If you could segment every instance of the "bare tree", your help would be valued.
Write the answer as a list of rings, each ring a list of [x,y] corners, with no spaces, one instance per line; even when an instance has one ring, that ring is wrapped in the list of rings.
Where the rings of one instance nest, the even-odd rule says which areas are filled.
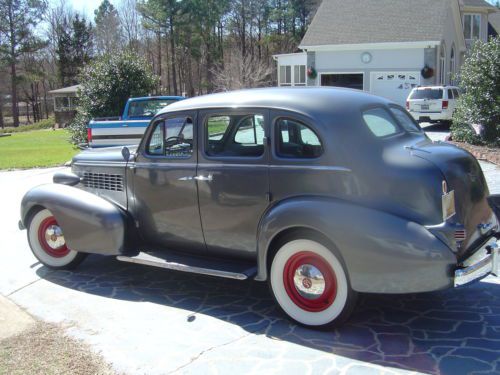
[[[118,9],[119,16],[121,25],[123,29],[126,46],[136,52],[138,53],[142,26],[140,15],[137,9],[137,0],[122,0]]]
[[[248,54],[244,57],[242,51],[236,47],[232,54],[228,54],[223,68],[214,70],[213,74],[214,78],[214,84],[217,91],[223,91],[247,88],[264,87],[272,85],[272,75],[273,69],[268,61],[260,60],[255,56]]]

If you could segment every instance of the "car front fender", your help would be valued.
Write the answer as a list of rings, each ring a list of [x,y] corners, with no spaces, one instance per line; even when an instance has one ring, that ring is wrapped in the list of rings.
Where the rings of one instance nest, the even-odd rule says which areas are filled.
[[[124,253],[126,218],[117,206],[102,198],[80,189],[60,184],[48,184],[35,187],[28,191],[22,199],[21,208],[21,221],[24,227],[28,227],[31,213],[37,208],[45,208],[51,211],[61,228],[66,242],[69,248],[81,252],[108,255],[118,255]]]
[[[331,241],[340,254],[345,264],[352,288],[358,292],[377,293],[408,293],[438,290],[453,286],[452,270],[457,261],[451,249],[427,230],[424,226],[391,214],[343,201],[329,198],[300,197],[282,201],[267,211],[260,223],[258,235],[258,271],[257,280],[266,280],[268,271],[268,253],[276,236],[285,231],[301,228],[311,229],[320,233]]]

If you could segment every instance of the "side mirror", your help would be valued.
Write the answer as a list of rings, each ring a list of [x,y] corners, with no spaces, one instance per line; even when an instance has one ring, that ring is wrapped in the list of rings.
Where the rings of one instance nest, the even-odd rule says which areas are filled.
[[[122,156],[126,162],[128,162],[130,157],[130,150],[126,146],[122,148],[121,152]]]

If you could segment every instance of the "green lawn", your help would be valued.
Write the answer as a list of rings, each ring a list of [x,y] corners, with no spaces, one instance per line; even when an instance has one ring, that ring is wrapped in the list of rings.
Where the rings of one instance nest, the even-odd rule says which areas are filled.
[[[69,143],[69,133],[65,130],[39,130],[35,131],[22,133],[15,133],[10,136],[4,137],[0,137],[0,169],[29,168],[61,165],[70,160],[78,151],[73,145]]]

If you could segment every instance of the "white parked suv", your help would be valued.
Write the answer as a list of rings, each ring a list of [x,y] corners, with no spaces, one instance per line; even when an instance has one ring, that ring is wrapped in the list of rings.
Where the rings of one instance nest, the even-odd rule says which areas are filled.
[[[417,87],[412,90],[406,102],[406,108],[416,121],[421,122],[450,122],[456,105],[456,100],[460,94],[459,88],[454,86],[423,86],[421,87]]]

